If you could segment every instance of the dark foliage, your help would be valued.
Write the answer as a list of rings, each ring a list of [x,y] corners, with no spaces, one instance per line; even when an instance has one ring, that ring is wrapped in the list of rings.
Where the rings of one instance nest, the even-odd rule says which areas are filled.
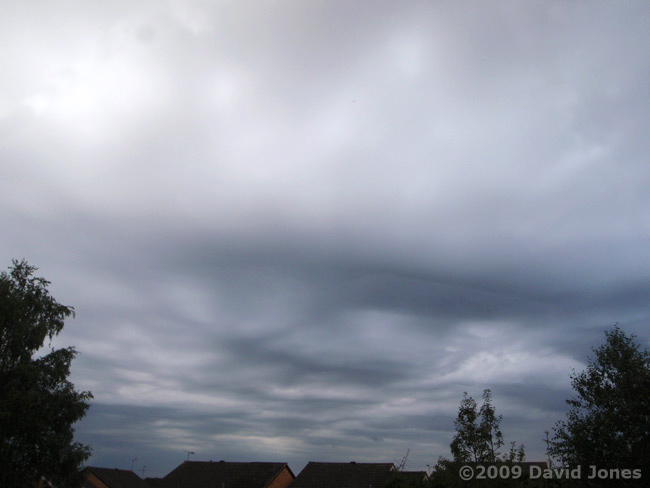
[[[501,460],[522,461],[525,457],[523,444],[517,449],[513,443],[508,456],[502,456],[498,451],[504,445],[503,435],[500,429],[502,415],[497,416],[491,401],[491,391],[487,388],[483,393],[483,403],[479,410],[476,401],[465,392],[459,408],[458,416],[454,423],[456,432],[450,446],[454,461],[459,462],[493,462]]]
[[[571,407],[566,420],[558,422],[554,429],[554,437],[549,444],[549,453],[565,466],[582,466],[585,471],[590,466],[596,466],[601,469],[640,469],[644,479],[650,476],[650,353],[647,349],[643,350],[634,342],[635,336],[627,336],[617,325],[605,332],[606,342],[597,349],[593,349],[596,358],[590,360],[585,371],[572,375],[572,385],[577,394],[576,398],[566,401]],[[619,479],[610,481],[593,481],[589,486],[639,486],[639,480],[628,480]]]
[[[528,480],[520,479],[515,480],[499,479],[473,479],[469,481],[463,481],[460,471],[463,466],[470,466],[478,475],[481,471],[480,466],[512,466],[525,460],[524,444],[517,447],[513,441],[507,454],[501,454],[500,450],[504,444],[503,435],[500,428],[502,416],[496,414],[495,408],[492,403],[492,398],[490,389],[485,389],[482,396],[483,402],[480,408],[475,400],[465,392],[460,404],[457,417],[454,423],[456,431],[450,446],[453,460],[448,460],[441,457],[431,473],[429,483],[431,487],[480,486],[539,486],[527,484]]]
[[[32,276],[36,268],[23,261],[14,261],[9,273],[0,273],[0,486],[7,488],[37,486],[44,479],[56,486],[77,486],[81,480],[80,466],[90,455],[89,447],[74,442],[72,425],[84,416],[92,396],[90,392],[78,392],[68,380],[71,362],[76,354],[75,348],[50,349],[48,354],[40,354],[47,337],[50,341],[63,330],[65,319],[74,315],[74,309],[60,304],[48,293],[48,280]]]

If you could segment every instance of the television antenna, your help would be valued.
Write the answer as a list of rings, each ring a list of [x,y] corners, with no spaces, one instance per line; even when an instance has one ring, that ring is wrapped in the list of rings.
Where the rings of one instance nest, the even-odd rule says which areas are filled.
[[[190,455],[194,455],[195,453],[196,452],[192,451],[185,450],[183,451],[187,453],[187,457],[186,460],[189,460]]]
[[[410,450],[410,448],[408,448],[406,453],[404,457],[402,459],[397,469],[397,471],[402,471],[405,467],[408,457]]]

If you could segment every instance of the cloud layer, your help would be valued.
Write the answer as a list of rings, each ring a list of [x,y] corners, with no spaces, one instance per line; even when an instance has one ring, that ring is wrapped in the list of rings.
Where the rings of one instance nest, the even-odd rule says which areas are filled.
[[[47,5],[28,1],[0,6],[0,161],[0,215],[4,231],[0,249],[4,262],[24,256],[52,282],[53,295],[78,311],[58,341],[79,349],[73,375],[78,388],[92,390],[96,399],[85,420],[78,425],[78,437],[95,448],[91,464],[127,468],[137,456],[136,472],[162,476],[185,458],[184,449],[196,451],[196,459],[288,460],[296,473],[308,460],[398,461],[410,447],[409,468],[420,469],[446,454],[463,390],[478,398],[483,388],[492,388],[497,411],[503,413],[506,438],[526,443],[530,460],[543,459],[542,434],[564,415],[571,368],[580,369],[605,328],[617,322],[646,343],[650,276],[649,56],[648,6],[599,2],[494,2],[487,6],[425,2],[207,2],[195,1],[82,3],[63,1]]]

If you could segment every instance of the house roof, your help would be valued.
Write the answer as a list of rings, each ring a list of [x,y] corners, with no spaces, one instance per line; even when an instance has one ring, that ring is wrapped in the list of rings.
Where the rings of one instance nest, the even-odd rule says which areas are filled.
[[[100,480],[111,488],[148,488],[148,485],[132,471],[126,470],[115,469],[95,467],[85,467],[86,471],[95,475]],[[92,486],[88,480],[86,480],[84,486]]]
[[[163,478],[163,483],[155,486],[163,486],[167,488],[265,488],[277,477],[285,467],[294,479],[295,477],[286,463],[260,462],[210,462],[186,461]]]
[[[291,488],[382,488],[395,470],[393,463],[333,463],[309,462],[292,483]]]
[[[163,478],[159,478],[147,477],[144,480],[150,488],[163,488],[166,486]]]

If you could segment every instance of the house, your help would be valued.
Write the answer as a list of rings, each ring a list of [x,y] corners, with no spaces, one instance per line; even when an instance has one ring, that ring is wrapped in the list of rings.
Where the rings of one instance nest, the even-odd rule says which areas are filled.
[[[164,488],[165,486],[165,482],[163,478],[159,478],[148,477],[144,478],[144,480],[147,484],[149,488]]]
[[[159,478],[147,477],[143,479],[147,484],[149,488],[165,488],[166,484],[163,478]]]
[[[149,488],[149,485],[132,471],[116,469],[93,467],[86,467],[84,471],[85,473],[85,479],[83,484],[83,488]]]
[[[161,479],[152,479],[148,480],[150,488],[286,488],[294,481],[295,477],[287,463],[259,462],[211,462],[186,461]]]
[[[290,488],[382,488],[396,471],[395,466],[391,463],[337,463],[309,462],[296,478]]]

